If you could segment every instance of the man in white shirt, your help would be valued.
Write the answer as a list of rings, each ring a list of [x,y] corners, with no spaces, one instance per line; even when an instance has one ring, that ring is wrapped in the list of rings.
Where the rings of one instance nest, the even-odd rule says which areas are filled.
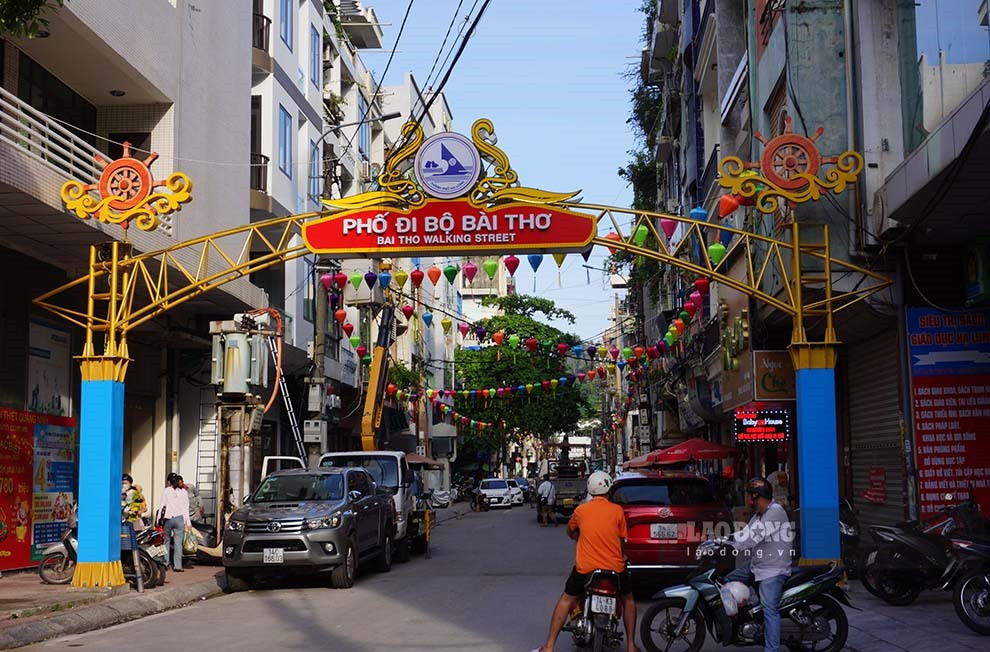
[[[545,474],[542,482],[537,490],[539,506],[539,518],[541,525],[545,527],[552,518],[554,527],[557,525],[555,514],[555,510],[556,494],[554,485],[549,481],[549,475]]]

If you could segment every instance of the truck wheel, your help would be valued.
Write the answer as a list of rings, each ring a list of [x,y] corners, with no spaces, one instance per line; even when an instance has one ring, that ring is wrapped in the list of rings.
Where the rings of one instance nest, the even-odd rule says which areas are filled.
[[[357,551],[353,539],[349,539],[343,552],[344,562],[331,571],[330,583],[332,588],[339,589],[347,589],[353,587],[357,566]]]
[[[225,579],[228,593],[246,591],[251,588],[252,576],[249,571],[230,569],[232,568],[225,568]]]
[[[392,536],[390,534],[386,534],[379,554],[377,558],[376,567],[379,572],[390,572],[392,564],[393,546]]]
[[[394,559],[402,563],[408,562],[411,556],[410,540],[410,536],[407,532],[407,535],[395,543]]]

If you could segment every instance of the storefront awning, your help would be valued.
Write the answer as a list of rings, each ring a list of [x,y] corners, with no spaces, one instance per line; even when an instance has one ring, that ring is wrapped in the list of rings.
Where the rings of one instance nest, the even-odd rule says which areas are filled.
[[[413,453],[406,453],[406,459],[409,464],[413,464],[426,466],[426,467],[442,469],[444,465],[434,459]]]

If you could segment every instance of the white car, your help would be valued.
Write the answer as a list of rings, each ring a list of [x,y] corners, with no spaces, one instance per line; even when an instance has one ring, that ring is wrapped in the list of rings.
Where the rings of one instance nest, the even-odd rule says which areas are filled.
[[[525,503],[524,495],[524,491],[513,478],[506,480],[510,490],[511,505],[521,505]]]
[[[482,493],[488,497],[489,503],[489,507],[500,507],[511,508],[512,504],[511,499],[511,492],[506,480],[495,478],[482,480],[479,489]]]

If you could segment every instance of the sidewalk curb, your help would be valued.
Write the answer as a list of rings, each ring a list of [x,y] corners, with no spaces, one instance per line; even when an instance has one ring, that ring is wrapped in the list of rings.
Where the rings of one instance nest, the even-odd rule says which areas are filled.
[[[151,593],[120,596],[53,616],[0,629],[0,650],[17,648],[61,636],[85,633],[184,606],[196,601],[216,596],[222,593],[219,577],[193,584],[160,590]]]

